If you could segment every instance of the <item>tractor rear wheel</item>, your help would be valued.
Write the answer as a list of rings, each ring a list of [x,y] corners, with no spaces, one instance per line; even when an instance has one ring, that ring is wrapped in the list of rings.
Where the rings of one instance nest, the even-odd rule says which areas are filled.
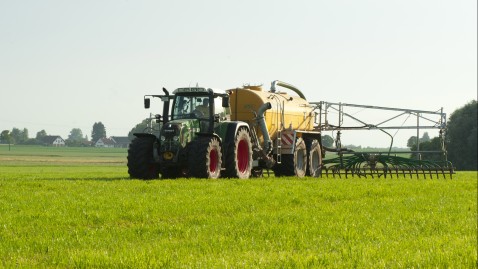
[[[303,139],[302,138],[298,138],[296,142],[294,153],[294,172],[297,177],[304,177],[306,173],[307,167],[307,152],[305,143]]]
[[[226,161],[226,167],[225,175],[226,177],[235,178],[246,179],[251,176],[252,164],[252,145],[250,136],[248,131],[244,127],[237,132],[235,137],[234,142],[229,144],[227,152]]]
[[[154,161],[154,151],[156,148],[157,139],[151,135],[146,137],[136,137],[131,143],[128,150],[127,163],[128,168],[128,172],[131,178],[146,179],[155,179],[159,177],[159,164]]]
[[[191,145],[188,163],[189,170],[189,174],[191,177],[202,178],[210,178],[215,179],[219,177],[221,169],[222,161],[221,145],[218,139],[214,137],[201,137],[197,140],[191,143]]]
[[[309,175],[313,177],[317,177],[321,176],[322,168],[322,154],[320,144],[318,140],[314,139],[311,144],[309,152],[309,165],[308,163],[309,169]]]

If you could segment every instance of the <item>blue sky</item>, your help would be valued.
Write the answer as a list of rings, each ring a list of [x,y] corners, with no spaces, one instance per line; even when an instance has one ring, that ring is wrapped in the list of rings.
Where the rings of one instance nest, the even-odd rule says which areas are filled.
[[[125,136],[133,126],[152,113],[161,113],[160,107],[150,111],[142,109],[142,95],[161,93],[162,86],[171,89],[191,85],[228,89],[247,84],[263,84],[267,88],[276,79],[290,83],[301,89],[309,101],[325,101],[433,110],[443,108],[448,114],[477,97],[477,2],[473,0],[435,1],[430,0],[380,1],[247,1],[58,1],[0,1],[0,131],[27,127],[32,137],[43,128],[48,133],[67,137],[72,128],[79,128],[89,136],[94,123],[100,121],[105,125],[108,135]],[[368,146],[387,146],[389,142],[383,134],[366,131],[355,134],[344,134],[342,143]],[[415,134],[400,131],[395,140],[396,146],[404,146],[408,137]],[[436,136],[438,131],[430,131],[430,136]]]

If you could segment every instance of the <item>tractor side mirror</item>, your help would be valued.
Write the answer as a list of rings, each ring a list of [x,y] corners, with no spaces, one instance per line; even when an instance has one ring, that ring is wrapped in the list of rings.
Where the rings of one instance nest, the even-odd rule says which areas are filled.
[[[226,108],[229,107],[229,96],[226,96],[222,98],[222,107]]]
[[[149,98],[145,98],[144,101],[144,105],[145,109],[151,108],[150,107],[150,99]]]
[[[156,114],[155,117],[156,123],[160,123],[161,121],[162,116],[160,114]]]

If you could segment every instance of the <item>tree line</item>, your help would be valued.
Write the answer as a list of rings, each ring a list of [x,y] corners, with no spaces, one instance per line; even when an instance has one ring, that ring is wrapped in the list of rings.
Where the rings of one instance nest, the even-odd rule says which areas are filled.
[[[41,131],[37,132],[35,138],[30,138],[28,129],[26,128],[20,129],[15,127],[11,130],[3,130],[0,134],[0,143],[3,144],[35,145],[41,145],[45,144],[45,138],[49,136],[43,128]],[[89,140],[87,135],[83,135],[82,129],[78,128],[73,128],[70,132],[67,139],[65,139],[65,144],[68,146],[86,146],[91,145],[100,139],[106,137],[106,128],[102,122],[94,122],[91,136],[91,140]]]

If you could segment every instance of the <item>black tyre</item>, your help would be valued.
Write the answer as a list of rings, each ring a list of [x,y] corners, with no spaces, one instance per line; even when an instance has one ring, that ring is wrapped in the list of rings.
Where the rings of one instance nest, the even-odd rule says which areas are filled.
[[[155,137],[151,137],[136,137],[131,143],[128,150],[127,163],[128,168],[128,172],[131,178],[144,179],[155,179],[159,177],[159,164],[154,162],[154,150],[156,150],[156,146],[157,140]]]
[[[214,137],[202,137],[195,141],[192,142],[188,161],[189,173],[190,177],[203,178],[210,178],[214,179],[219,177],[221,169],[222,161],[221,145],[218,139]]]
[[[308,174],[313,177],[317,177],[321,176],[322,170],[322,154],[320,145],[319,141],[314,139],[311,144],[309,151],[309,161],[308,165],[309,169]]]
[[[304,177],[306,173],[307,169],[307,152],[305,143],[303,139],[302,138],[298,138],[295,145],[294,154],[294,174],[298,177]]]
[[[235,178],[246,179],[251,176],[252,164],[252,145],[250,136],[248,131],[244,127],[238,131],[232,144],[231,142],[227,151],[225,171],[225,177]]]

